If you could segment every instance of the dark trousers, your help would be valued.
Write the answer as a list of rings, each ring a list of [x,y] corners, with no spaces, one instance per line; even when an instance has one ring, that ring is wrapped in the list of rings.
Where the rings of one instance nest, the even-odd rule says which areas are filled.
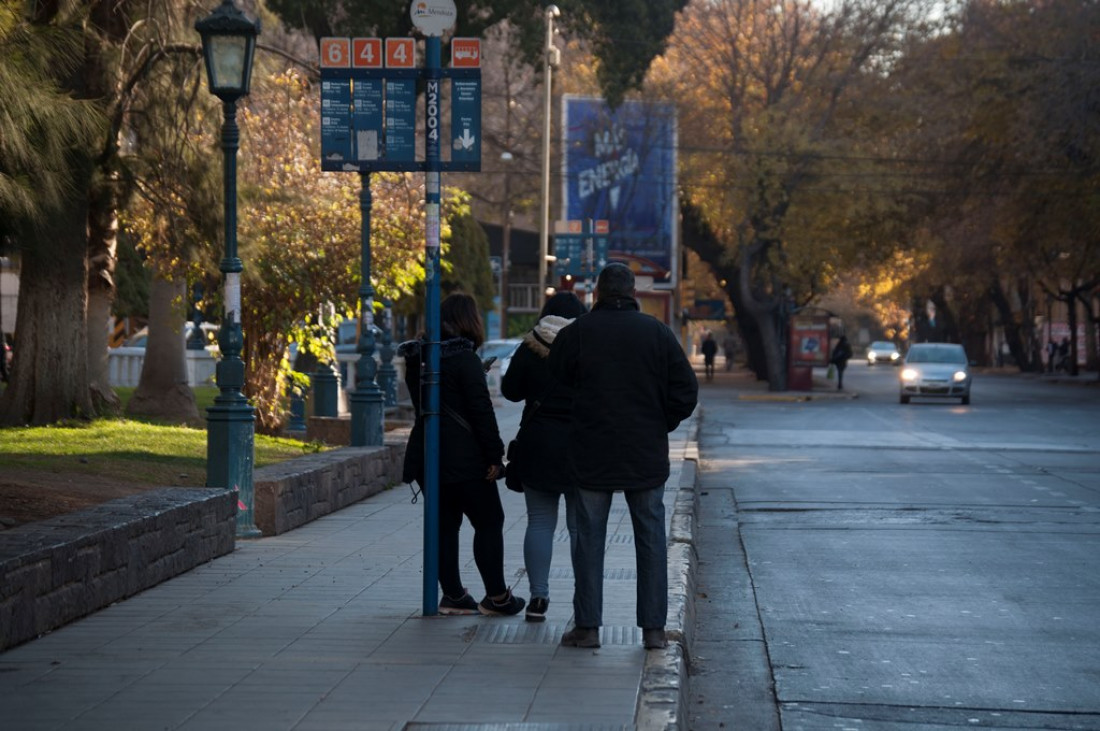
[[[508,588],[504,578],[504,549],[503,534],[504,514],[496,482],[479,479],[467,482],[440,485],[440,506],[439,581],[444,595],[457,598],[463,595],[464,589],[459,566],[459,536],[463,515],[467,517],[474,531],[473,555],[487,594],[497,596],[506,592]]]
[[[637,574],[636,595],[636,616],[638,626],[644,629],[664,628],[668,607],[667,546],[663,498],[665,489],[661,487],[624,492],[633,527]],[[577,542],[573,560],[575,579],[573,606],[576,627],[593,628],[602,626],[604,563],[609,514],[613,496],[612,492],[577,488]]]
[[[838,390],[843,388],[843,377],[847,362],[843,361],[836,364],[836,368],[838,380]]]

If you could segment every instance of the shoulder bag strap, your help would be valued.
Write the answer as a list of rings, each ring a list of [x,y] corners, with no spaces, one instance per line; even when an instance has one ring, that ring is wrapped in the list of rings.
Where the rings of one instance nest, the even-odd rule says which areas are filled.
[[[445,403],[441,402],[443,411],[457,422],[461,427],[470,432],[473,433],[473,429],[464,417],[451,407]]]

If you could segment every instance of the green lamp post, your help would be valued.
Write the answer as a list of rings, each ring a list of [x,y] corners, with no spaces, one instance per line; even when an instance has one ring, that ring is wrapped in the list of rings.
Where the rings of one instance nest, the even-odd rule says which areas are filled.
[[[256,39],[260,31],[259,21],[250,20],[228,0],[224,0],[208,17],[194,23],[201,37],[210,91],[223,102],[222,146],[224,155],[225,256],[219,265],[224,277],[224,315],[218,338],[221,356],[216,368],[216,382],[220,392],[208,411],[207,486],[229,488],[238,491],[237,537],[257,537],[261,534],[255,526],[253,504],[254,410],[243,396],[244,364],[241,358],[243,339],[241,324],[240,275],[244,267],[237,253],[237,220],[236,161],[239,144],[239,129],[236,122],[236,103],[240,97],[248,94]]]

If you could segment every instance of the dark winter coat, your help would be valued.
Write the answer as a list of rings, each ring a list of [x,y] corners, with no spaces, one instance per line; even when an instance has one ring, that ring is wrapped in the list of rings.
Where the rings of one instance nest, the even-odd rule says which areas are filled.
[[[852,357],[853,353],[851,346],[848,340],[842,337],[837,343],[834,348],[831,357],[831,362],[840,368],[846,367],[848,360]]]
[[[550,373],[548,359],[550,347],[560,330],[573,321],[559,316],[546,316],[524,338],[523,342],[513,355],[501,383],[501,394],[511,402],[525,401],[520,430],[516,437],[523,455],[516,464],[524,488],[562,493],[573,486],[573,479],[562,454],[571,425],[575,388],[556,382]]]
[[[484,479],[491,465],[502,465],[504,451],[482,363],[471,341],[464,338],[452,338],[440,344],[440,404],[448,406],[464,418],[470,428],[465,428],[442,407],[439,418],[440,485]],[[423,401],[427,395],[421,391],[422,356],[426,356],[426,343],[416,340],[402,343],[397,353],[405,358],[405,379],[417,416],[406,447],[403,478],[407,482],[415,481],[424,487],[424,436]]]
[[[572,429],[564,451],[578,486],[593,490],[641,490],[663,486],[670,473],[668,434],[693,412],[697,402],[698,384],[695,373],[673,332],[656,318],[641,312],[633,297],[599,300],[591,312],[560,331],[548,357],[551,374],[561,382],[576,388]]]

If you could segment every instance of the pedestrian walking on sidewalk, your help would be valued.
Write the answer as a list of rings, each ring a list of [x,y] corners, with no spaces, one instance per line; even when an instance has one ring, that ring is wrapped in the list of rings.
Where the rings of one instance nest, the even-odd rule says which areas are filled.
[[[441,302],[440,384],[439,465],[439,581],[443,594],[439,604],[439,614],[515,615],[522,611],[526,601],[510,592],[504,577],[504,513],[496,481],[504,475],[503,458],[504,451],[482,363],[475,350],[485,341],[484,330],[476,301],[465,293],[452,293]],[[405,379],[417,416],[406,445],[403,480],[424,485],[424,432],[421,372],[427,345],[423,337],[400,345],[398,352],[406,361]],[[480,603],[472,598],[463,584],[459,564],[459,534],[464,515],[474,529],[473,555],[487,595]]]
[[[837,374],[838,381],[837,390],[843,390],[843,376],[849,359],[852,357],[853,353],[851,346],[846,336],[842,335],[839,339],[833,350],[830,362],[835,365]]]
[[[701,345],[701,349],[704,359],[705,376],[707,381],[711,381],[714,375],[716,354],[717,354],[718,346],[709,330],[705,335]]]
[[[727,333],[723,341],[723,351],[726,371],[731,371],[733,367],[737,346],[736,341],[731,333]]]
[[[668,598],[666,538],[663,501],[664,485],[670,473],[668,434],[695,410],[699,386],[691,365],[672,331],[657,319],[641,312],[635,296],[635,277],[627,265],[612,262],[599,273],[593,310],[559,332],[549,355],[550,372],[560,382],[576,388],[572,425],[565,454],[576,483],[577,542],[574,557],[575,585],[573,602],[575,626],[563,635],[562,646],[599,647],[602,622],[604,555],[608,516],[614,491],[623,491],[633,524],[637,568],[636,613],[646,649],[667,647],[665,628]]]
[[[573,292],[562,291],[547,300],[533,329],[524,336],[523,342],[513,355],[500,386],[503,397],[514,402],[525,402],[516,444],[509,451],[508,478],[512,481],[514,468],[522,485],[527,511],[527,526],[524,541],[524,558],[530,589],[530,598],[525,615],[527,621],[544,622],[549,604],[549,578],[560,500],[564,496],[566,508],[566,524],[570,538],[570,561],[576,541],[575,497],[573,480],[564,460],[563,450],[571,425],[574,388],[555,381],[549,372],[548,355],[558,332],[586,312],[585,306]]]

